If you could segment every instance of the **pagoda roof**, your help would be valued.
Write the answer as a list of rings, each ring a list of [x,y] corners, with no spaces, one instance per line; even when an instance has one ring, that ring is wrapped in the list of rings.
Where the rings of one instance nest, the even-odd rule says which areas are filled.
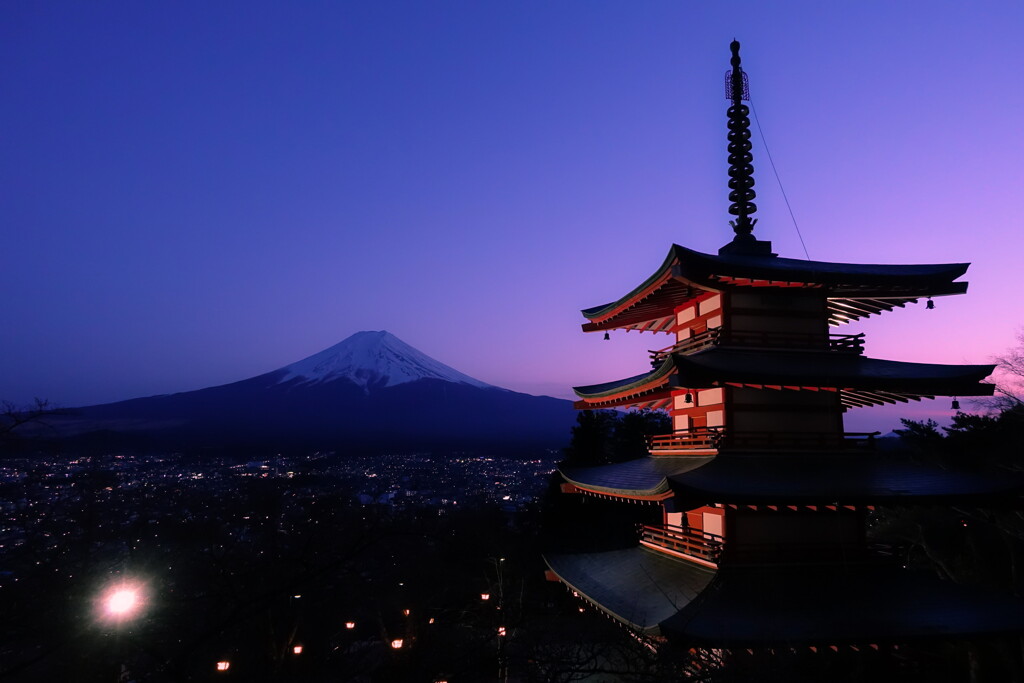
[[[940,580],[933,576],[894,567],[850,563],[839,565],[732,566],[720,568],[712,584],[695,600],[661,624],[663,634],[726,648],[774,645],[818,644],[895,643],[922,638],[967,637],[1024,631],[1024,600],[998,595],[982,589]]]
[[[668,354],[658,367],[649,372],[623,379],[594,385],[574,387],[574,392],[583,400],[575,403],[577,408],[608,407],[626,405],[650,405],[655,408],[669,401],[671,392],[670,379],[675,369],[674,357]]]
[[[626,549],[601,552],[565,554],[546,554],[544,559],[551,570],[564,583],[598,608],[634,630],[651,635],[660,634],[659,624],[677,613],[680,608],[693,600],[712,581],[714,570],[681,560],[639,546]]]
[[[669,476],[684,473],[707,464],[711,460],[711,456],[670,456],[652,457],[648,456],[619,463],[593,467],[561,468],[560,472],[565,480],[578,488],[594,492],[623,496],[655,496],[669,491]]]
[[[777,388],[810,388],[838,390],[844,392],[844,403],[849,406],[882,404],[938,395],[953,396],[987,396],[993,393],[994,385],[980,383],[994,371],[994,365],[950,365],[883,360],[852,354],[830,354],[712,348],[692,355],[675,354],[674,360],[680,385],[690,387],[729,385]]]
[[[784,505],[789,504],[887,504],[912,502],[918,504],[982,501],[991,504],[1000,499],[1012,503],[1024,486],[1024,481],[1016,477],[945,470],[926,466],[900,459],[869,454],[807,453],[794,454],[754,454],[722,453],[701,467],[668,475],[670,486],[684,507],[715,503]],[[614,475],[609,471],[604,476],[611,479]]]
[[[574,388],[580,408],[635,405],[665,397],[676,387],[700,388],[727,385],[774,389],[839,391],[846,407],[877,405],[944,396],[987,396],[993,394],[994,386],[980,382],[994,371],[994,365],[949,365],[872,359],[855,354],[762,350],[713,347],[693,354],[671,354],[655,369],[648,373],[610,382]]]
[[[969,263],[900,265],[890,264],[852,264],[733,254],[715,255],[705,254],[674,244],[658,270],[630,292],[614,302],[585,309],[581,313],[590,321],[582,326],[585,332],[619,328],[650,330],[666,330],[671,324],[675,308],[704,293],[746,287],[802,287],[822,290],[828,298],[831,324],[838,324],[897,307],[924,297],[965,293],[968,283],[952,281],[966,272]]]

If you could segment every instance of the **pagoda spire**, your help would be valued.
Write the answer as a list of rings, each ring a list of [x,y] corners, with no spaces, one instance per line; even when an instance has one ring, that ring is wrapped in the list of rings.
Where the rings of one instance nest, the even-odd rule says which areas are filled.
[[[758,219],[749,217],[758,210],[753,201],[755,197],[750,132],[749,108],[742,101],[750,99],[747,75],[741,68],[741,60],[739,54],[740,42],[733,40],[730,46],[732,55],[731,60],[732,69],[726,73],[726,96],[731,102],[727,112],[728,118],[728,147],[730,202],[729,213],[737,218],[729,223],[736,233],[732,242],[724,247],[719,252],[771,255],[771,243],[756,240],[751,233]]]

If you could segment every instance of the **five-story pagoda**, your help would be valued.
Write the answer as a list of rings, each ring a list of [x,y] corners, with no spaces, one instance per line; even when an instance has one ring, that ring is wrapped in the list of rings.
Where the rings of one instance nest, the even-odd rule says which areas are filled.
[[[676,344],[651,353],[652,370],[639,376],[576,388],[579,409],[653,408],[669,412],[674,431],[651,438],[648,457],[610,465],[562,469],[563,493],[601,499],[585,524],[603,524],[611,514],[636,520],[637,505],[643,506],[638,534],[621,547],[596,546],[546,554],[549,575],[604,612],[643,636],[734,653],[769,648],[882,648],[923,638],[957,638],[1022,630],[1024,615],[1019,603],[905,570],[871,545],[865,528],[875,506],[898,506],[1013,503],[1019,488],[1016,482],[925,468],[875,452],[873,434],[844,433],[843,414],[850,409],[930,398],[991,395],[994,387],[981,381],[994,370],[991,365],[942,365],[875,359],[863,355],[863,334],[831,334],[829,328],[933,297],[966,293],[967,283],[958,281],[970,264],[880,265],[836,263],[780,258],[753,236],[755,203],[746,74],[740,69],[739,44],[734,41],[727,83],[730,209],[735,237],[714,256],[673,245],[661,266],[636,288],[614,302],[584,310],[586,332],[606,333],[618,329],[672,333]]]

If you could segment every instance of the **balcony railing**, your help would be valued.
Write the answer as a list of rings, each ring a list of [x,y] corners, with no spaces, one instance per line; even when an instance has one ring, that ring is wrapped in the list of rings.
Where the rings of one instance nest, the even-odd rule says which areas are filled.
[[[648,450],[653,455],[699,454],[713,452],[726,448],[741,450],[853,450],[872,451],[875,447],[875,438],[881,432],[849,432],[834,434],[755,431],[729,432],[719,427],[705,428],[678,431],[671,434],[648,436]]]
[[[717,450],[723,436],[723,430],[719,428],[698,428],[690,430],[680,431],[665,435],[657,435],[648,437],[648,449],[652,455],[667,454],[667,452],[704,450]]]
[[[675,353],[686,354],[695,352],[711,346],[732,346],[762,349],[783,349],[822,350],[832,352],[862,354],[864,345],[864,333],[854,335],[793,333],[764,331],[754,332],[732,331],[726,332],[720,327],[709,329],[663,349],[649,351],[652,365],[660,365],[668,354]]]
[[[717,566],[722,550],[724,539],[720,536],[687,528],[670,525],[660,526],[640,525],[640,542],[645,545],[690,557],[707,564]]]

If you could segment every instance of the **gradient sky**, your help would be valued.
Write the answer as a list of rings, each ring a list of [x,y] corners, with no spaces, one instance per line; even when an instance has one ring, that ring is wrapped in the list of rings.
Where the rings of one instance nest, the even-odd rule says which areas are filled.
[[[1012,345],[1024,318],[1019,275],[1022,256],[1024,2],[997,2],[528,2],[42,2],[9,0],[0,5],[0,398],[21,403],[38,396],[68,407],[199,388],[251,377],[313,354],[360,330],[383,329],[466,374],[516,390],[568,397],[570,386],[611,380],[647,370],[646,349],[668,345],[666,336],[615,333],[611,342],[580,332],[580,309],[616,299],[653,272],[673,242],[711,253],[728,240],[724,77],[732,37],[739,39],[756,112],[812,259],[859,262],[971,262],[969,295],[903,309],[839,331],[868,333],[868,353],[876,357],[950,363],[983,362]],[[756,130],[757,235],[786,257],[804,254]],[[850,412],[848,429],[891,428],[897,414],[949,416],[948,399],[913,409]]]

